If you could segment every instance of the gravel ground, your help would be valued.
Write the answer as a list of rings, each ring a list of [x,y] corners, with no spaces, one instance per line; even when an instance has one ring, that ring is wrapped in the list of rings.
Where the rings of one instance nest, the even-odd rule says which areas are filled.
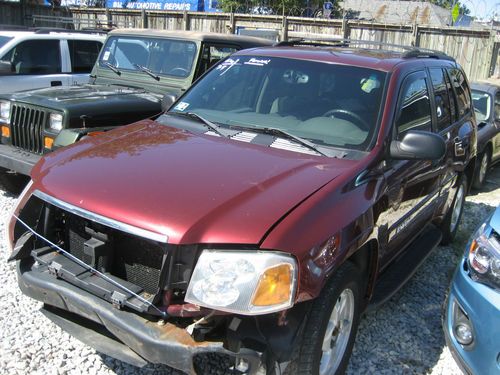
[[[468,197],[458,236],[453,246],[440,247],[433,253],[410,281],[389,301],[376,311],[366,314],[362,320],[348,371],[349,374],[373,373],[382,374],[461,374],[446,346],[441,326],[442,305],[453,272],[463,252],[466,241],[476,227],[500,202],[500,166],[490,174],[484,190]],[[4,238],[0,248],[0,366],[0,374],[150,374],[179,373],[162,366],[149,366],[144,369],[139,369],[99,353],[65,333],[47,319],[38,311],[41,304],[22,295],[18,288],[13,263],[6,264],[7,255]],[[12,196],[0,191],[0,233],[4,234],[4,221],[16,199]]]

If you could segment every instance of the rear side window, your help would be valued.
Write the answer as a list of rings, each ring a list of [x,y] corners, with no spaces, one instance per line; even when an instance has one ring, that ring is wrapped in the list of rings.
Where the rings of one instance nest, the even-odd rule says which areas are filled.
[[[437,130],[440,131],[445,129],[451,125],[451,119],[452,119],[448,92],[448,88],[446,82],[446,76],[444,71],[440,68],[431,68],[430,73],[434,94],[436,108]]]
[[[60,73],[61,71],[60,49],[59,40],[31,40],[22,42],[17,45],[8,53],[10,60],[13,74],[22,75],[30,75],[53,74]]]
[[[471,111],[471,96],[469,88],[466,80],[464,75],[458,68],[453,68],[448,70],[449,71],[452,84],[455,90],[457,96],[458,112],[459,118],[461,118],[465,115]]]
[[[403,134],[409,130],[431,130],[431,113],[430,100],[424,72],[418,72],[412,74],[407,77],[403,85],[402,96],[401,94],[397,115],[396,126],[399,139]]]
[[[68,45],[70,54],[71,62],[72,72],[77,73],[90,73],[97,58],[102,44],[98,41],[74,40],[68,40]]]

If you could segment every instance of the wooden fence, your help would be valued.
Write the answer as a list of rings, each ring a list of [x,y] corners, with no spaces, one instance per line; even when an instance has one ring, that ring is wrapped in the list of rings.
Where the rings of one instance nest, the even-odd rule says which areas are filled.
[[[56,26],[53,21],[43,21],[43,16],[54,16],[61,17],[61,23],[68,24],[77,29],[90,26],[107,26],[177,30],[193,30],[226,33],[235,33],[242,29],[261,29],[276,30],[280,40],[286,40],[293,37],[340,37],[423,47],[443,51],[456,59],[462,65],[470,80],[486,79],[493,74],[497,61],[499,49],[495,39],[496,32],[489,30],[478,30],[467,28],[445,27],[434,27],[426,25],[393,25],[354,20],[333,20],[310,18],[224,13],[215,13],[114,9],[83,8],[54,10],[43,6],[22,6],[18,3],[0,2],[0,23],[32,25],[33,19],[37,20],[37,26]]]

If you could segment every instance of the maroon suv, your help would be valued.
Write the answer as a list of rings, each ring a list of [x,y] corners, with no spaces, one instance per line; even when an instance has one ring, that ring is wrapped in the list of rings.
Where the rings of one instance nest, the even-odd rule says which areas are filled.
[[[362,311],[387,299],[414,273],[417,267],[439,243],[452,241],[460,220],[464,199],[472,176],[476,151],[476,127],[468,84],[462,69],[449,57],[435,52],[412,49],[402,52],[357,48],[341,43],[337,47],[320,43],[299,42],[289,45],[240,51],[217,65],[183,95],[165,114],[155,120],[146,120],[79,143],[44,157],[32,171],[32,181],[20,198],[10,225],[11,260],[16,260],[20,287],[26,295],[44,302],[44,312],[65,330],[102,352],[139,366],[149,362],[166,364],[189,373],[206,371],[195,366],[198,356],[212,353],[235,357],[234,370],[241,373],[274,372],[276,367],[293,374],[338,374],[346,369]]]

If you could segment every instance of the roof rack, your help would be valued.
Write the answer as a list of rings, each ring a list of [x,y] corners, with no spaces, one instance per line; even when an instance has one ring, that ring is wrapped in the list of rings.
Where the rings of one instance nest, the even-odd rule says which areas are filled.
[[[304,38],[300,38],[276,43],[275,46],[298,46],[296,45],[326,47],[324,46],[341,47],[350,47],[364,45],[383,47],[403,50],[401,57],[404,58],[432,58],[452,61],[455,62],[454,58],[448,55],[443,52],[434,50],[411,46],[364,40],[360,40],[337,38],[324,38],[326,39],[316,38],[308,39]]]
[[[64,28],[50,27],[33,27],[35,28],[31,28],[27,29],[30,31],[34,31],[37,34],[47,34],[55,32],[64,33],[74,33],[93,34],[98,33],[103,34],[108,32],[112,29],[102,28],[85,28],[78,30],[68,29]]]

